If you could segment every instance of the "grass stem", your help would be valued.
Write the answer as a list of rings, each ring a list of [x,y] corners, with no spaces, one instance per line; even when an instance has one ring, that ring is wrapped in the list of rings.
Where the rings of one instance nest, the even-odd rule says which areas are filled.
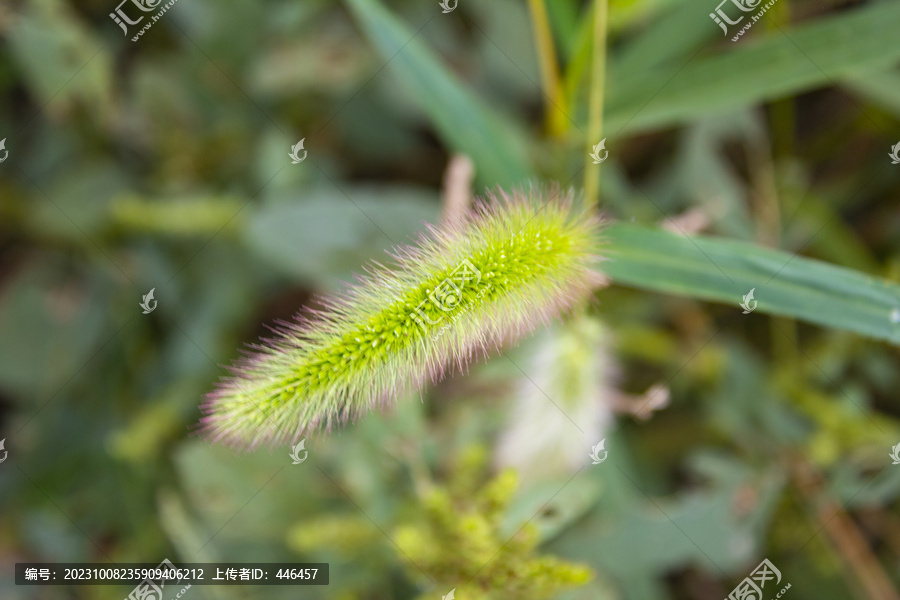
[[[593,21],[594,29],[592,69],[590,87],[589,110],[588,143],[585,152],[585,181],[584,186],[585,202],[587,206],[596,206],[599,201],[599,189],[600,175],[599,166],[594,164],[589,154],[593,145],[600,142],[603,129],[603,116],[605,89],[608,10],[608,0],[594,0]]]
[[[556,137],[563,135],[568,130],[568,120],[565,109],[566,102],[560,75],[558,60],[546,7],[543,0],[529,0],[530,13],[535,39],[535,44],[538,55],[542,84],[547,104],[547,127],[550,135]]]

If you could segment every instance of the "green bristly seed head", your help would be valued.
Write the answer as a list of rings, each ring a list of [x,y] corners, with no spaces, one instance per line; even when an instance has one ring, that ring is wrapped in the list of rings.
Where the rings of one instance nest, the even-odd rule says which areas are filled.
[[[392,539],[405,557],[414,557],[404,562],[410,574],[424,585],[423,573],[436,585],[419,599],[434,598],[455,588],[457,598],[483,600],[547,600],[557,597],[561,591],[579,587],[593,579],[593,572],[585,565],[563,561],[552,556],[538,554],[539,538],[538,528],[530,521],[517,528],[511,540],[503,525],[509,518],[509,506],[519,484],[515,471],[505,470],[485,482],[486,464],[474,462],[487,455],[476,446],[466,452],[465,463],[456,467],[447,485],[436,486],[423,496],[417,506],[419,514],[394,529]]]
[[[233,367],[233,375],[206,398],[202,428],[209,437],[245,447],[298,440],[306,433],[358,416],[452,370],[464,371],[471,358],[482,357],[587,297],[604,279],[598,274],[598,220],[574,210],[571,192],[562,196],[556,190],[533,190],[529,193],[493,194],[459,227],[430,228],[414,245],[394,250],[395,264],[390,269],[377,264],[341,297],[325,300],[325,308],[277,328],[277,335]]]

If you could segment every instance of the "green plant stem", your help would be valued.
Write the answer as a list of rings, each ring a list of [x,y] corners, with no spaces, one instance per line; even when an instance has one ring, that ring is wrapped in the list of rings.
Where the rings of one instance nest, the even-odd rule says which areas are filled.
[[[593,17],[594,35],[592,70],[590,89],[589,110],[588,143],[585,152],[585,178],[584,189],[586,205],[590,207],[596,206],[599,201],[599,190],[600,174],[598,165],[594,165],[590,155],[591,147],[601,140],[603,125],[603,116],[605,89],[608,10],[608,0],[595,0]]]
[[[794,155],[795,151],[794,134],[796,122],[793,98],[787,97],[772,102],[769,107],[769,113],[772,125],[771,129],[774,141],[773,147],[776,163],[783,164],[784,160]],[[789,28],[791,24],[790,4],[778,2],[766,13],[767,28],[775,32]]]
[[[781,225],[781,203],[775,166],[769,145],[762,143],[750,143],[748,160],[753,174],[752,188],[753,204],[752,210],[757,228],[756,235],[759,245],[775,248],[780,247]],[[780,364],[795,365],[799,359],[796,322],[792,319],[783,317],[773,317],[770,324],[773,354]],[[782,134],[786,137],[792,137],[790,131]],[[777,146],[779,136],[776,132],[775,141]]]
[[[578,25],[574,40],[571,45],[570,56],[566,64],[563,76],[564,97],[574,100],[577,96],[582,84],[587,79],[591,58],[593,27],[592,18],[584,18]]]
[[[758,222],[758,236],[763,243],[776,248],[780,246],[781,228],[781,193],[778,182],[779,177],[778,166],[783,167],[794,153],[795,149],[794,139],[795,117],[794,102],[792,98],[785,98],[771,103],[769,107],[773,138],[772,149],[774,157],[766,156],[765,176],[768,184],[766,188],[769,193],[764,198],[762,209],[767,210],[768,224],[761,218]],[[782,364],[796,365],[799,358],[796,322],[791,318],[773,317],[770,324],[774,357]],[[789,3],[777,3],[766,15],[768,28],[776,31],[790,26]]]
[[[566,102],[560,75],[557,56],[544,0],[529,0],[530,12],[539,62],[543,89],[546,97],[547,125],[549,134],[554,137],[563,135],[568,130],[568,121],[564,108]]]

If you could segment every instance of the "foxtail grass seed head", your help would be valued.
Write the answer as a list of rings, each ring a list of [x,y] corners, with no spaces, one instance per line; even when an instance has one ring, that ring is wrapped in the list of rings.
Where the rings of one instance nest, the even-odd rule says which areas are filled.
[[[297,315],[293,322],[278,325],[275,337],[252,347],[252,351],[231,367],[231,375],[206,397],[201,429],[209,439],[251,449],[260,444],[294,443],[308,432],[328,429],[350,418],[356,418],[452,371],[464,372],[471,359],[481,358],[582,302],[606,280],[599,272],[598,218],[576,209],[572,192],[560,193],[558,189],[534,188],[529,191],[489,194],[461,224],[429,228],[413,245],[395,248],[391,268],[375,263],[343,295],[324,300],[324,309]]]

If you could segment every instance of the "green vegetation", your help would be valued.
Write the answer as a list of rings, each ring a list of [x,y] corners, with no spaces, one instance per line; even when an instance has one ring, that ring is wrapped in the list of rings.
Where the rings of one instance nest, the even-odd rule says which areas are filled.
[[[900,4],[888,1],[780,0],[735,43],[709,16],[719,0],[462,0],[447,14],[435,0],[180,0],[134,43],[109,16],[120,0],[16,0],[0,5],[0,141],[0,313],[0,470],[0,597],[4,600],[121,600],[130,590],[119,586],[16,587],[10,575],[15,562],[329,562],[329,587],[191,587],[184,599],[437,600],[453,589],[458,600],[522,598],[556,600],[721,600],[766,557],[792,586],[783,598],[900,599],[900,469],[888,455],[900,442],[900,167],[887,155],[900,139],[900,44],[895,40]],[[288,446],[237,453],[195,435],[202,401],[245,346],[305,306],[318,309],[370,261],[391,262],[384,250],[415,242],[425,225],[454,222],[474,193],[551,183],[573,188],[609,223],[599,239],[610,284],[560,322],[359,419],[305,440],[308,459],[293,465]],[[609,156],[596,166],[588,153],[603,139]],[[296,165],[287,154],[302,138],[308,156]],[[152,288],[157,306],[146,315],[138,304]],[[739,306],[753,289],[752,312]]]

